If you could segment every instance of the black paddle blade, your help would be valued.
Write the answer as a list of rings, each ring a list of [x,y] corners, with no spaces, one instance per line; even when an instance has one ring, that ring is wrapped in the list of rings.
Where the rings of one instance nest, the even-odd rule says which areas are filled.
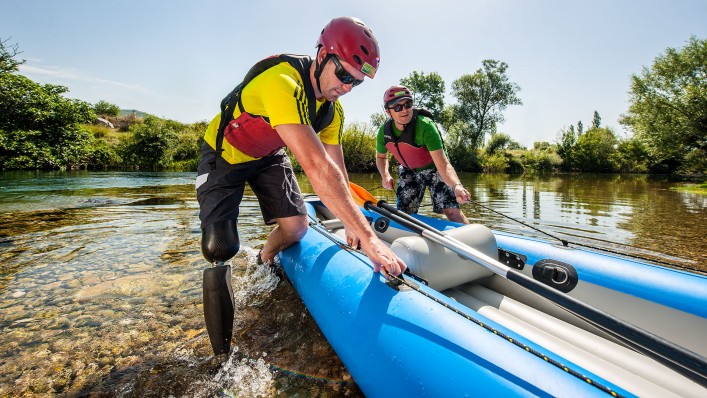
[[[233,329],[234,313],[234,307],[232,290],[231,285],[231,270],[230,266],[216,266],[205,270],[203,274],[203,302],[205,322],[207,330],[214,354],[216,355],[229,353]]]

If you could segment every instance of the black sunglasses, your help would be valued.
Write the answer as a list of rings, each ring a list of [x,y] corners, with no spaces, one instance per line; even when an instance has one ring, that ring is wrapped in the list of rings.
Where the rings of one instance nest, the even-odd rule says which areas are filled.
[[[408,109],[410,109],[411,108],[413,104],[412,101],[405,101],[405,103],[403,104],[399,103],[392,107],[387,108],[396,112],[398,112],[402,111],[403,108]]]
[[[363,80],[359,80],[354,78],[350,73],[345,70],[338,60],[337,57],[332,55],[331,58],[335,65],[335,70],[334,72],[336,76],[342,83],[346,84],[350,84],[354,87],[358,86],[359,84],[363,83]]]

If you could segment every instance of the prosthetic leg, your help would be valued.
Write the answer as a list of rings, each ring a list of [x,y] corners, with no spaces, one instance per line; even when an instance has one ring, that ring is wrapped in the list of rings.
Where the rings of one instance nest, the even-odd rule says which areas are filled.
[[[239,241],[236,220],[224,220],[208,226],[202,229],[202,252],[204,256],[213,266],[205,270],[203,274],[203,302],[205,323],[214,354],[229,354],[233,329],[234,309],[233,294],[231,284],[231,267],[223,264],[239,251]]]

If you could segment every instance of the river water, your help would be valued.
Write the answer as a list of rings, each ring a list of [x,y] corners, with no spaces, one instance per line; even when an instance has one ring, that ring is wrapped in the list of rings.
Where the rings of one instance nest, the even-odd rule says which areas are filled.
[[[241,208],[239,227],[243,250],[232,260],[233,283],[237,312],[234,328],[234,351],[224,366],[214,359],[203,323],[201,278],[207,264],[200,254],[198,212],[191,173],[58,172],[54,173],[0,173],[0,396],[131,397],[359,397],[363,396],[301,302],[293,288],[253,260],[271,228],[263,226],[256,200],[248,190]],[[642,176],[558,176],[533,178],[466,174],[461,176],[476,202],[462,207],[472,221],[486,223],[490,228],[546,238],[545,234],[517,223],[522,222],[553,236],[578,243],[658,259],[695,272],[707,272],[707,196],[671,190],[684,184],[661,178]],[[351,175],[351,179],[376,195],[394,204],[393,194],[382,189],[376,175]],[[313,192],[304,176],[298,176],[303,192]],[[432,206],[424,205],[420,212],[429,213]]]

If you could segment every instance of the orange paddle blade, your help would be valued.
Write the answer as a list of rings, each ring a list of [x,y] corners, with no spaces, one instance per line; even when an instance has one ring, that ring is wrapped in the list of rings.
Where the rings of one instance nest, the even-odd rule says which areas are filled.
[[[349,186],[352,197],[357,204],[364,207],[366,202],[370,202],[375,205],[379,201],[372,195],[362,187],[352,182],[349,182]]]
[[[359,197],[354,190],[350,187],[349,186],[350,194],[352,198],[358,206],[363,207],[365,206],[365,203],[366,201]]]

